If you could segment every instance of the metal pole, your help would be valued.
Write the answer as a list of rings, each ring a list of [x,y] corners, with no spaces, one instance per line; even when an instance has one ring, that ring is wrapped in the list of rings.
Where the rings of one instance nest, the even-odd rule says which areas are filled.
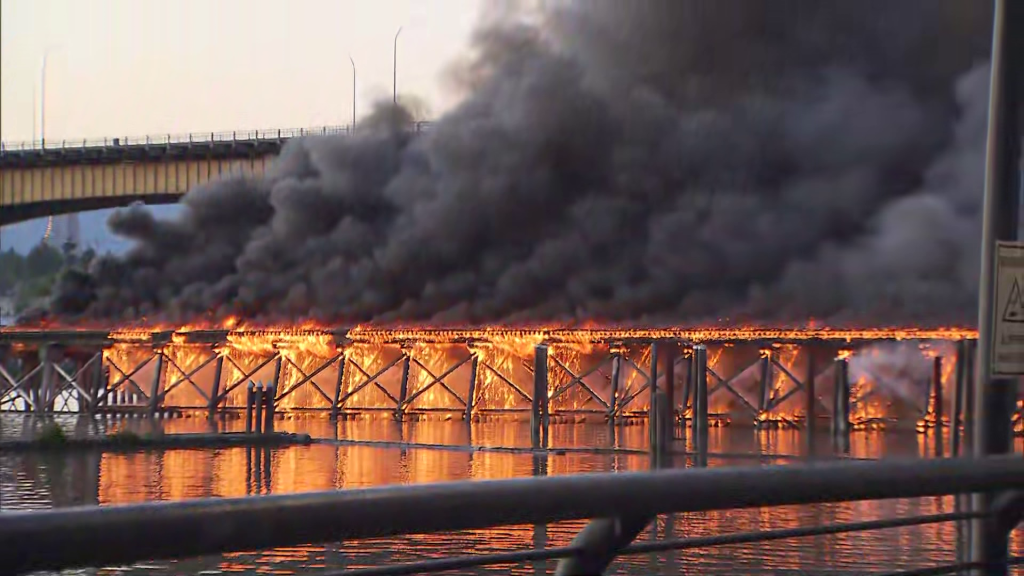
[[[1024,3],[1018,0],[995,0],[994,13],[982,234],[978,316],[979,333],[976,358],[973,424],[975,458],[1008,452],[1012,447],[1012,427],[1010,423],[1016,398],[1016,379],[992,376],[992,365],[996,305],[994,301],[996,242],[1000,240],[1016,240],[1018,236],[1021,177],[1021,139],[1024,133],[1021,123],[1024,117],[1020,109],[1024,94]],[[1002,569],[988,568],[975,573],[1007,574],[1008,534],[999,534],[991,520],[981,519],[972,522],[971,561],[980,563],[1003,562]],[[981,513],[990,511],[992,495],[974,494],[973,511]]]
[[[995,288],[995,243],[1000,240],[1017,240],[1020,220],[1021,186],[1021,139],[1024,134],[1024,114],[1020,110],[1024,91],[1024,4],[1018,0],[995,0],[992,33],[992,54],[988,112],[988,135],[985,165],[985,193],[981,245],[981,277],[978,295],[978,344],[975,364],[974,419],[974,455],[978,457],[1009,452],[1013,448],[1011,420],[1017,395],[1017,379],[992,376],[992,345],[996,304],[993,300]],[[1003,563],[1001,568],[990,567],[976,574],[1007,574],[1008,533],[997,529],[996,523],[987,518],[973,522],[971,533],[971,561],[979,563]],[[992,496],[988,494],[974,494],[973,511],[986,512],[991,510]]]
[[[356,122],[356,101],[357,87],[356,68],[353,57],[350,54],[349,57],[352,69],[352,113],[350,127],[350,134],[354,133]]]
[[[394,38],[393,57],[393,104],[397,106],[397,44],[399,36],[403,28],[400,26],[397,31]]]
[[[48,56],[49,51],[47,50],[43,56],[41,72],[41,89],[40,112],[40,125],[41,147],[45,150],[46,126],[45,120],[46,108],[46,84]]]

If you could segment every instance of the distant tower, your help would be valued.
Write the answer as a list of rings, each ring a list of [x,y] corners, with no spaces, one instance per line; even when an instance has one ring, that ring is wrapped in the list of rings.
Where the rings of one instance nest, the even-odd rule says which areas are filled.
[[[52,245],[59,247],[67,254],[76,253],[81,244],[80,224],[79,218],[77,213],[73,213],[54,217],[52,215],[48,220],[46,229],[43,240]]]

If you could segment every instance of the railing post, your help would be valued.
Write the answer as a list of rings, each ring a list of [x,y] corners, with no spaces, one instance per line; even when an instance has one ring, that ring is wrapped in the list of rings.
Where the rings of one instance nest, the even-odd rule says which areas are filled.
[[[531,421],[531,439],[533,448],[540,448],[547,435],[546,430],[542,437],[542,429],[547,409],[548,383],[548,348],[546,344],[535,345],[534,372],[534,384],[532,398]]]
[[[469,383],[466,401],[465,420],[467,423],[471,421],[474,406],[476,391],[476,384],[478,373],[479,356],[471,350],[470,370]]]
[[[214,419],[220,402],[220,383],[223,371],[224,356],[218,352],[214,351],[219,355],[215,361],[215,365],[211,390],[208,406],[208,419]]]
[[[624,517],[594,519],[573,538],[571,545],[580,547],[585,550],[578,555],[560,560],[555,571],[555,576],[600,576],[615,559],[619,551],[629,545],[646,527],[652,519],[643,517]]]

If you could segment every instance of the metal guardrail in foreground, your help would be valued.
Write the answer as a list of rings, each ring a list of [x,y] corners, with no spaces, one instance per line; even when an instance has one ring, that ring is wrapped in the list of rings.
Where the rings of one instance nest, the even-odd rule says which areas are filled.
[[[990,492],[1024,488],[1024,459],[1015,456],[998,458],[822,463],[782,466],[667,470],[638,473],[598,474],[396,486],[272,496],[168,502],[106,507],[83,507],[34,512],[3,513],[0,523],[0,547],[6,557],[5,568],[15,572],[110,565],[315,543],[596,518],[568,548],[475,557],[474,565],[563,557],[571,558],[559,574],[583,574],[579,565],[594,548],[586,533],[612,528],[613,533],[623,535],[621,518],[641,519],[637,533],[657,514]],[[797,530],[691,540],[682,547],[744,542],[819,533]],[[405,574],[463,567],[467,558],[438,560],[434,564],[455,561],[456,566],[399,566],[353,572],[363,574]],[[902,525],[963,519],[962,514],[880,521]],[[656,542],[634,546],[630,551],[650,551],[680,546]],[[614,558],[619,548],[603,546],[599,554]],[[886,526],[863,522],[861,529]]]
[[[14,142],[0,142],[0,151],[25,151],[72,150],[88,148],[104,148],[120,146],[134,146],[184,144],[198,144],[224,142],[233,142],[274,141],[302,137],[349,134],[352,130],[350,125],[301,128],[248,130],[188,133],[87,139],[38,140]],[[413,124],[412,129],[416,132],[427,132],[433,123],[428,121],[421,121]]]

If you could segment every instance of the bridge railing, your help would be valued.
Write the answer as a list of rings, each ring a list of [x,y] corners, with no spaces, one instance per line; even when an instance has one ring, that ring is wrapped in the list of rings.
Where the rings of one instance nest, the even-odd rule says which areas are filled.
[[[0,151],[67,150],[129,146],[163,145],[196,143],[276,141],[309,136],[344,135],[353,131],[350,125],[299,128],[250,130],[187,133],[86,139],[56,140],[52,139],[15,142],[0,142]],[[428,131],[432,123],[428,121],[421,121],[413,124],[410,128],[417,132]]]
[[[430,573],[478,566],[561,559],[556,575],[601,575],[617,556],[948,522],[979,520],[993,563],[983,566],[988,574],[1006,574],[1007,566],[1022,563],[1006,554],[1008,535],[1024,513],[1024,460],[1018,455],[997,458],[815,463],[785,466],[671,470],[637,473],[595,474],[413,485],[240,498],[218,498],[104,507],[84,507],[0,514],[0,541],[7,560],[3,567],[16,573],[90,566],[104,566],[308,544],[585,519],[593,519],[568,546],[492,554],[478,554],[327,574],[358,576]],[[988,492],[998,496],[990,513],[957,512],[768,531],[630,543],[658,514],[900,498],[916,498]],[[936,574],[959,572],[970,564],[963,563],[906,572]]]

